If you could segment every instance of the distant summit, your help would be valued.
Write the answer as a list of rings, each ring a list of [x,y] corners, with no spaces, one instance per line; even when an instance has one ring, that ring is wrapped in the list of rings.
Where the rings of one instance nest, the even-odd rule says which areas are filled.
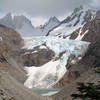
[[[13,14],[9,13],[8,14],[4,16],[4,17],[0,19],[0,24],[7,26],[14,29],[20,33],[22,37],[37,36],[45,36],[49,31],[50,30],[51,30],[56,26],[59,24],[60,24],[60,22],[55,16],[50,18],[50,20],[43,25],[41,25],[35,28],[34,27],[31,22],[26,16],[22,15],[12,17],[12,15]]]
[[[93,19],[96,13],[96,10],[93,9],[87,6],[79,6],[79,7],[74,9],[72,13],[63,20],[60,25],[50,32],[49,35],[52,35],[61,37],[65,37],[70,34],[74,31],[80,27],[81,27],[85,24]]]
[[[59,21],[55,16],[50,18],[44,25],[41,25],[35,28],[32,24],[30,20],[25,16],[23,15],[13,16],[13,18],[11,13],[8,13],[7,15],[0,19],[0,24],[2,24],[6,26],[10,27],[14,29],[20,33],[22,37],[38,36],[48,36],[48,35],[61,37],[65,38],[67,37],[74,31],[80,27],[81,27],[85,24],[92,20],[95,16],[96,12],[97,11],[87,6],[82,6],[83,5],[79,6],[80,7],[74,9],[73,12],[62,21]]]

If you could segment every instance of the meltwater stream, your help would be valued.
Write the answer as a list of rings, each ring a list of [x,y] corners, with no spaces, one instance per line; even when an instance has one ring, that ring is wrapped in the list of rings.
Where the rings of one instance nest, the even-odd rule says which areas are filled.
[[[33,88],[33,90],[43,95],[45,94],[46,95],[53,95],[51,94],[56,93],[61,89],[53,89],[52,86],[56,84],[63,76],[66,72],[67,70],[65,66],[66,66],[68,58],[71,54],[75,55],[77,57],[81,55],[82,56],[84,55],[87,50],[89,43],[87,42],[85,42],[77,40],[69,40],[63,39],[56,37],[48,37],[42,36],[44,37],[34,37],[24,38],[25,42],[25,44],[24,48],[27,49],[31,49],[35,47],[44,44],[42,43],[46,43],[46,46],[51,50],[55,52],[55,56],[52,60],[45,64],[39,67],[31,66],[32,67],[25,66],[25,69],[27,72],[28,79],[25,81],[24,85],[29,88]],[[65,52],[62,56],[61,58],[56,61],[54,60],[61,52]],[[41,49],[44,47],[39,48]]]

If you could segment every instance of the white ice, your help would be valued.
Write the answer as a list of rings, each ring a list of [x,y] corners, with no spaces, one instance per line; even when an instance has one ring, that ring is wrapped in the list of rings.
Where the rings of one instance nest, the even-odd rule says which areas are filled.
[[[27,67],[26,65],[25,69],[27,72],[28,78],[25,82],[24,85],[30,88],[36,87],[37,89],[37,87],[44,88],[49,88],[51,87],[61,79],[66,72],[67,71],[65,66],[66,66],[68,58],[70,55],[71,54],[72,54],[78,57],[80,55],[82,55],[83,56],[87,50],[89,43],[87,42],[85,42],[77,40],[67,40],[55,37],[32,37],[34,38],[30,37],[32,38],[25,38],[25,44],[24,48],[29,49],[31,49],[35,47],[35,46],[42,45],[44,43],[46,43],[46,46],[50,49],[55,52],[55,57],[57,57],[61,52],[66,51],[59,60],[55,61],[54,58],[52,60],[45,64],[40,67],[34,67],[36,66]]]

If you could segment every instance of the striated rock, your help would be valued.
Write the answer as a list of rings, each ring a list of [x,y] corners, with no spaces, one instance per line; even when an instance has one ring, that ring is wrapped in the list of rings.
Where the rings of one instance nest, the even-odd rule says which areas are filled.
[[[72,33],[70,39],[77,39],[77,38],[80,34],[82,37],[81,40],[93,43],[94,42],[98,39],[100,38],[100,11],[98,11],[96,15],[92,21],[90,21],[83,26],[83,27],[78,29]],[[82,36],[82,35],[83,35],[84,36]]]
[[[0,26],[0,35],[1,39],[0,44],[0,70],[3,70],[9,73],[15,78],[19,81],[22,82],[24,82],[26,78],[24,68],[23,70],[24,66],[23,68],[21,61],[19,63],[18,60],[20,56],[20,51],[23,44],[23,41],[19,34],[14,30],[5,26],[1,25]],[[24,78],[19,78],[19,77],[23,77]]]
[[[55,36],[63,38],[65,38],[69,39],[70,35],[79,28],[85,26],[83,25],[89,22],[94,19],[95,14],[97,11],[88,6],[84,5],[85,6],[79,6],[79,7],[74,9],[73,12],[62,21],[61,22],[59,25],[50,31],[49,32],[47,35]],[[73,35],[76,37],[76,34]]]
[[[77,82],[85,82],[83,83],[92,82],[96,82],[100,79],[99,75],[95,73],[95,70],[98,70],[94,68],[89,69],[91,70],[86,71],[83,73],[82,73],[80,77],[75,80],[70,82],[70,84],[67,84],[60,92],[55,95],[52,96],[52,99],[55,100],[72,100],[71,94],[78,92],[77,91],[76,86],[77,88]]]
[[[79,60],[75,60],[76,59],[78,59],[73,57],[75,56],[71,56],[68,61],[67,66],[68,71],[66,72],[64,76],[54,87],[58,87],[63,88],[62,91],[61,91],[57,94],[53,96],[53,100],[72,100],[71,96],[70,96],[71,94],[76,92],[76,88],[77,84],[75,83],[80,82],[97,82],[99,80],[99,76],[96,74],[94,70],[97,70],[95,69],[100,68],[100,60],[99,62],[100,56],[100,12],[97,12],[96,17],[91,21],[84,25],[84,27],[80,28],[74,32],[71,36],[71,39],[76,39],[78,36],[80,32],[80,35],[84,35],[82,39],[83,41],[87,41],[92,43],[90,44],[87,52],[82,59],[81,58],[79,62]],[[72,60],[73,62],[73,59],[76,61],[73,65],[71,62]],[[84,33],[87,31],[87,33],[85,34]]]
[[[15,80],[12,76],[5,72],[0,70],[0,100],[45,100],[47,99],[43,98],[39,95],[38,95],[31,90],[26,88],[25,86],[24,88],[24,85],[19,83],[19,82]]]
[[[96,74],[94,70],[98,68],[100,68],[100,59],[99,61],[100,57],[100,39],[99,37],[94,41],[96,42],[91,43],[86,54],[85,55],[81,60],[74,64],[71,64],[69,63],[70,66],[68,70],[64,76],[59,82],[60,83],[57,83],[55,87],[63,87],[64,85],[64,88],[57,94],[53,96],[54,100],[72,100],[71,96],[70,96],[71,94],[76,92],[76,82],[97,82],[99,80],[99,76]],[[73,58],[75,57],[70,57]]]
[[[37,67],[42,66],[42,65],[47,63],[48,62],[54,57],[55,53],[51,50],[50,49],[45,47],[46,48],[41,49],[40,47],[42,46],[38,46],[33,49],[31,50],[25,50],[25,52],[23,52],[22,57],[24,66],[36,66]]]
[[[56,88],[63,88],[63,87],[67,85],[65,84],[68,84],[72,81],[76,79],[80,76],[80,73],[77,71],[72,71],[73,67],[72,69],[72,66],[79,63],[81,57],[80,56],[78,57],[73,56],[75,55],[70,55],[70,56],[67,62],[66,67],[67,71],[63,77],[57,82],[58,83],[53,86]]]
[[[38,95],[31,90],[26,88],[23,84],[27,77],[26,78],[26,73],[24,69],[24,67],[21,61],[19,61],[23,59],[20,56],[22,51],[21,50],[21,49],[23,45],[23,41],[19,34],[17,32],[10,28],[6,27],[2,25],[0,25],[0,100],[45,100],[45,98],[43,98],[39,95]]]
[[[91,68],[98,67],[100,66],[100,60],[99,62],[100,56],[100,39],[99,39],[97,40],[95,41],[97,42],[90,44],[90,45],[86,54],[85,55],[81,60],[79,58],[81,57],[76,58],[72,55],[70,56],[67,64],[66,67],[68,71],[66,72],[64,76],[55,86],[55,87],[59,88],[60,86],[60,88],[65,86],[68,85],[70,85],[68,84],[75,80],[79,77],[81,76],[81,74],[91,69]],[[74,64],[72,63],[73,59],[75,63]]]

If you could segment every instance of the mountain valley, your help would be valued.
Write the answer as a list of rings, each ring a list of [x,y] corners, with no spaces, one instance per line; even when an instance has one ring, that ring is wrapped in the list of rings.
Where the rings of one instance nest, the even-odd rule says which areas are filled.
[[[55,16],[50,18],[49,21],[44,24],[37,27],[33,26],[31,21],[24,15],[17,15],[12,17],[12,13],[9,13],[0,19],[0,100],[72,100],[71,93],[77,92],[76,87],[78,82],[96,82],[100,79],[99,75],[95,74],[95,70],[98,70],[100,67],[100,60],[99,62],[100,54],[100,11],[95,10],[87,6],[80,6],[77,8],[75,8],[73,12],[63,20],[61,21]]]

